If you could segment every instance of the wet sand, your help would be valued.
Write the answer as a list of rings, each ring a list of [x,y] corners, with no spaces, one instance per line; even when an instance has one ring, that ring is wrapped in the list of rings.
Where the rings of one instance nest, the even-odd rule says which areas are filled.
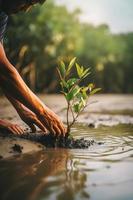
[[[89,126],[94,126],[92,127],[97,128],[101,125],[112,126],[120,124],[133,124],[133,95],[95,95],[95,96],[91,98],[89,102],[90,104],[83,114],[79,117],[78,122],[87,124]],[[14,137],[9,137],[3,138],[3,133],[0,129],[0,142],[0,158],[5,158],[20,154],[32,152],[42,150],[40,149],[45,148],[40,145],[40,146],[36,143],[26,140],[21,139],[17,139]],[[0,101],[0,117],[1,119],[5,119],[10,121],[13,123],[17,123],[25,128],[27,128],[26,126],[21,120],[15,110],[8,101],[8,100],[1,96]],[[63,110],[66,104],[65,105],[65,100],[63,96],[59,95],[39,95],[39,96],[42,100],[47,105],[59,115],[65,123],[65,113]],[[18,148],[14,150],[14,145],[18,145]]]

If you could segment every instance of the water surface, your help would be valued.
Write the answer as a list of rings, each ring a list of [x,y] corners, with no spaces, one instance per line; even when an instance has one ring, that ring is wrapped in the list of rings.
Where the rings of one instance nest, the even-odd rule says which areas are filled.
[[[82,199],[99,200],[133,200],[133,129],[133,125],[122,125],[110,127],[103,126],[96,129],[87,127],[87,125],[79,124],[74,127],[72,131],[76,138],[83,136],[86,139],[93,139],[97,142],[100,142],[100,146],[96,143],[88,149],[84,150],[48,149],[37,153],[19,156],[11,159],[0,161],[0,199],[4,200],[8,199],[13,200],[19,199],[20,200],[44,200],[42,199],[51,200],[78,200]]]

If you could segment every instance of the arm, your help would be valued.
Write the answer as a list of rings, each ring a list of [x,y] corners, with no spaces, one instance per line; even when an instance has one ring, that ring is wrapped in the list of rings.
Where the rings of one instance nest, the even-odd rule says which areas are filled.
[[[44,108],[44,106],[37,96],[36,97],[33,93],[27,86],[24,82],[15,68],[8,60],[5,54],[4,49],[1,43],[0,44],[0,85],[6,92],[7,93],[15,99],[19,100],[22,103],[27,107],[29,108],[38,115],[42,113]]]
[[[8,99],[12,104],[16,110],[22,120],[30,127],[32,132],[35,132],[36,130],[35,124],[37,126],[46,133],[47,131],[44,125],[40,122],[35,113],[34,113],[30,110],[17,100],[6,94],[5,94]]]
[[[65,129],[63,124],[56,114],[43,104],[40,100],[28,87],[24,82],[23,80],[17,71],[14,67],[8,60],[5,54],[4,48],[3,47],[1,43],[0,44],[0,85],[4,91],[12,97],[12,98],[17,100],[34,113],[35,113],[39,120],[51,133],[61,135],[61,134],[65,135]]]

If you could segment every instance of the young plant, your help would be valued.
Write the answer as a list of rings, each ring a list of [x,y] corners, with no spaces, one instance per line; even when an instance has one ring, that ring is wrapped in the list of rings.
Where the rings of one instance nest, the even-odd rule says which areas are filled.
[[[62,91],[61,91],[65,97],[66,101],[67,101],[66,116],[67,130],[67,134],[69,135],[71,128],[77,120],[77,119],[79,116],[87,106],[88,98],[92,95],[96,93],[102,89],[100,88],[95,88],[93,83],[89,83],[85,86],[82,85],[82,81],[91,74],[90,69],[91,68],[87,68],[87,69],[82,66],[81,66],[76,62],[76,58],[74,57],[66,67],[66,64],[62,61],[61,61],[59,66],[57,69],[59,75],[61,88],[62,88]],[[74,69],[75,68],[76,70],[76,74],[73,76],[72,72]],[[70,121],[70,116],[72,116],[72,121]]]

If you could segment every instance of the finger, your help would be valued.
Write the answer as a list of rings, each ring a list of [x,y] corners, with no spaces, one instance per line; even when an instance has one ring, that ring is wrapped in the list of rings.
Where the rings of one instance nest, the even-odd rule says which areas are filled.
[[[50,119],[47,119],[46,117],[44,118],[40,118],[40,120],[44,125],[45,123],[46,128],[51,132],[49,133],[56,135],[56,130],[54,130],[53,126]],[[48,117],[48,116],[47,115],[47,117]]]
[[[64,135],[63,133],[64,137],[67,135],[67,129],[68,128],[64,127]]]
[[[24,131],[20,126],[16,125],[15,128],[20,132],[18,133],[23,134],[24,132]]]
[[[67,133],[67,130],[64,126],[63,128],[63,132],[62,133],[64,137],[65,137]]]
[[[15,130],[13,128],[9,127],[8,129],[12,134],[16,134]]]
[[[41,119],[42,125],[43,123],[45,127],[46,125],[46,129],[47,128],[51,126],[51,120],[49,120],[46,118],[42,120]]]
[[[54,129],[56,133],[56,135],[60,135],[59,136],[61,135],[61,130],[57,127],[59,126],[54,125]]]
[[[47,130],[41,122],[37,119],[36,119],[34,123],[34,124],[40,128],[43,132],[47,132]]]
[[[10,126],[10,130],[15,134],[19,135],[20,134],[18,130],[17,130],[15,126],[11,127]]]
[[[55,123],[57,122],[50,122],[49,129],[52,134],[54,134],[54,136],[59,135],[61,135],[61,132],[57,124]]]
[[[44,124],[44,125],[50,133],[56,135],[56,133],[51,125],[51,124],[46,118],[44,119],[45,118],[42,119],[41,117],[40,122],[41,120],[42,124]]]
[[[65,136],[66,131],[64,126],[62,122],[58,124],[58,128],[59,128],[62,135]]]
[[[56,136],[56,132],[51,124],[48,128],[48,129],[52,135],[53,133],[55,137]]]
[[[18,129],[14,126],[14,127],[11,128],[16,132],[16,134],[20,135],[20,133]]]

